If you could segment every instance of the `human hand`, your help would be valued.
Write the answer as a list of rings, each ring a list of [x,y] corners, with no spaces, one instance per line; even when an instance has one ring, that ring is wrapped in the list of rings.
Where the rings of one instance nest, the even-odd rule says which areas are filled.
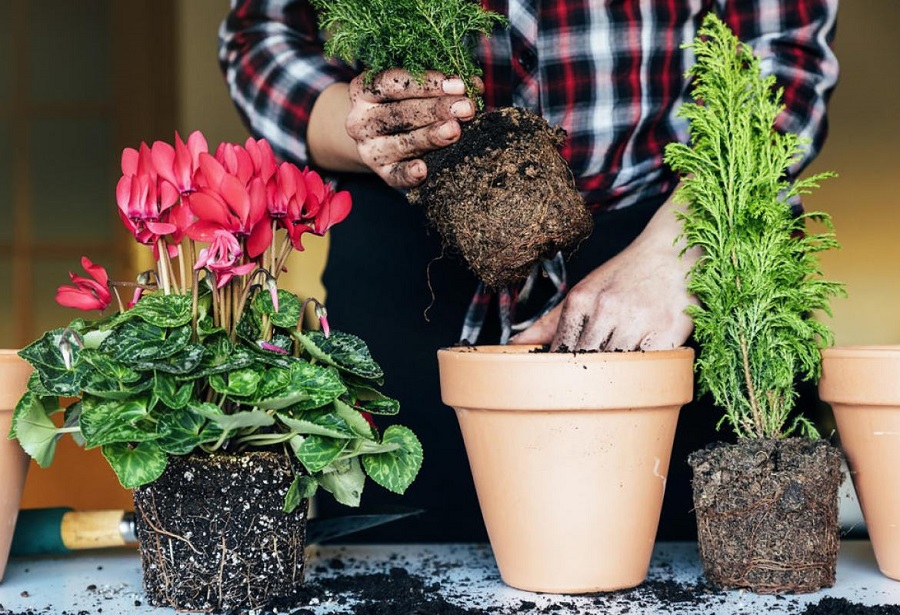
[[[421,183],[427,175],[427,166],[421,158],[425,153],[451,144],[458,140],[461,131],[459,122],[471,119],[475,113],[475,104],[465,96],[465,84],[461,79],[448,77],[436,71],[428,71],[421,83],[404,70],[392,69],[377,74],[371,83],[366,84],[364,75],[357,76],[349,85],[351,108],[345,124],[347,133],[355,141],[360,160],[394,188],[409,188]],[[482,89],[482,83],[478,81],[477,86]]]
[[[681,226],[674,213],[676,207],[670,198],[657,212],[645,229],[627,249],[593,271],[571,289],[563,302],[527,329],[510,340],[515,344],[551,344],[551,351],[563,348],[569,351],[590,350],[652,350],[673,348],[682,345],[692,332],[693,324],[685,309],[697,301],[686,289],[688,272],[700,255],[699,249],[691,249],[680,256],[684,243],[674,241],[680,233]]]

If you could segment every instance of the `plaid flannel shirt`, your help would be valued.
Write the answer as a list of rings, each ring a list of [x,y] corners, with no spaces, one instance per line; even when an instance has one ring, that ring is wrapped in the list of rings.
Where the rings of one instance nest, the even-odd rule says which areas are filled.
[[[792,170],[798,174],[819,152],[826,134],[826,103],[838,77],[838,64],[830,46],[834,33],[838,0],[482,0],[483,7],[507,15],[510,26],[478,41],[477,54],[484,72],[488,109],[511,104],[532,109],[569,134],[562,152],[588,205],[593,209],[614,209],[671,192],[678,180],[662,161],[666,143],[687,140],[687,123],[676,115],[681,104],[690,97],[685,71],[693,62],[692,51],[682,46],[692,41],[706,11],[715,11],[743,41],[753,45],[766,74],[774,74],[783,92],[784,111],[779,118],[779,129],[795,132],[810,140],[808,149]],[[220,61],[235,104],[253,134],[267,139],[281,157],[305,165],[309,160],[305,138],[310,112],[318,94],[335,81],[349,81],[359,70],[322,54],[323,38],[308,0],[232,0],[232,9],[220,28]],[[486,298],[476,296],[471,313],[476,329]]]

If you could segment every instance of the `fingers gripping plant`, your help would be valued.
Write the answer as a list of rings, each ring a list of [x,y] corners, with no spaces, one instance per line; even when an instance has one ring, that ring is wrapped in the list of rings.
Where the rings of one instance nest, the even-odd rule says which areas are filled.
[[[462,78],[466,84],[469,95],[475,100],[480,100],[472,80],[482,72],[473,60],[473,48],[476,34],[489,34],[495,24],[506,23],[501,15],[483,10],[479,4],[468,0],[311,0],[321,17],[320,27],[331,34],[325,48],[326,53],[352,63],[357,61],[370,70],[369,75],[391,68],[399,67],[407,70],[415,76],[422,76],[426,70],[435,70]]]
[[[832,174],[826,173],[791,182],[788,172],[806,144],[797,134],[776,132],[773,125],[782,108],[780,91],[774,91],[774,76],[761,78],[759,59],[717,17],[709,14],[693,47],[697,62],[690,70],[695,102],[683,105],[679,115],[689,120],[690,145],[674,143],[666,148],[666,162],[684,177],[677,197],[688,207],[681,217],[687,247],[702,247],[703,254],[690,273],[689,289],[701,303],[690,309],[701,350],[697,363],[699,386],[726,410],[721,422],[727,421],[739,437],[782,438],[798,431],[816,438],[815,426],[802,416],[789,420],[796,402],[796,379],[815,380],[820,372],[820,349],[833,341],[829,328],[813,317],[818,309],[830,314],[829,298],[844,292],[840,284],[823,280],[816,253],[837,247],[829,215],[818,212],[795,215],[789,204]],[[825,233],[811,233],[805,226],[812,221],[825,225]]]

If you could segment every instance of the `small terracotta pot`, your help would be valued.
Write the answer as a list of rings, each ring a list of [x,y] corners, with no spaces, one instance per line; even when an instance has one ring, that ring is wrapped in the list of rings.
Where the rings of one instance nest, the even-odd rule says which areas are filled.
[[[885,576],[900,581],[900,444],[900,346],[829,347],[823,351],[822,375],[819,382],[819,397],[831,405],[835,417],[841,445],[844,450],[879,568]]]
[[[16,350],[0,349],[0,475],[2,479],[0,483],[0,581],[4,575],[29,462],[28,458],[18,442],[7,438],[11,425],[13,411],[19,400],[26,390],[28,379],[32,371],[31,365],[19,357]]]
[[[622,589],[639,585],[646,578],[660,514],[679,408],[693,397],[693,350],[684,348],[667,351],[607,353],[545,353],[526,346],[481,346],[439,350],[442,401],[456,410],[484,519],[502,579],[510,586],[526,590],[553,593],[581,593]]]

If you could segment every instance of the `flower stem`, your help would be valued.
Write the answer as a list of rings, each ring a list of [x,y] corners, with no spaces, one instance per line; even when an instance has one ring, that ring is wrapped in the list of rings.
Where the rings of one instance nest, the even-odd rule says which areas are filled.
[[[187,286],[187,282],[185,262],[185,257],[183,248],[181,244],[177,246],[178,251],[179,269],[181,285],[181,292],[185,293]]]
[[[164,239],[159,239],[157,243],[158,254],[159,254],[157,264],[161,279],[164,293],[166,295],[170,295],[170,286],[168,266],[167,267],[168,254]]]

